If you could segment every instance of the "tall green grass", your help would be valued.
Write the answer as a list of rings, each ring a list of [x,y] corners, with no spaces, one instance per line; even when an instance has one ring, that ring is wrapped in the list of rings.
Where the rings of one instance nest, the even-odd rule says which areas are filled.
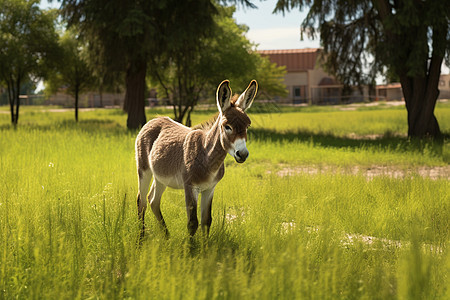
[[[404,113],[398,109],[362,111],[334,111],[262,113],[251,115],[253,122],[249,137],[250,157],[245,164],[237,164],[227,157],[225,177],[217,186],[213,204],[213,221],[210,237],[206,239],[199,233],[192,239],[188,237],[183,192],[169,189],[163,194],[162,209],[172,238],[166,240],[150,210],[146,217],[148,231],[142,245],[138,245],[139,227],[136,205],[137,181],[134,158],[134,134],[125,130],[125,115],[115,109],[82,112],[79,125],[72,121],[72,112],[40,112],[25,108],[16,130],[8,124],[8,115],[0,115],[0,298],[76,299],[80,298],[129,299],[292,299],[297,298],[318,299],[445,299],[449,297],[450,186],[447,175],[435,180],[420,176],[415,170],[419,167],[449,166],[443,149],[431,143],[419,143],[391,135],[379,139],[351,138],[350,133],[359,135],[376,134],[383,136],[387,130],[400,135],[403,131],[395,126],[402,123]],[[393,178],[387,175],[369,178],[362,172],[355,174],[335,170],[381,165],[411,171],[407,177]],[[278,170],[298,166],[323,167],[323,172],[278,176]],[[437,114],[448,120],[450,115],[449,107],[438,107]],[[380,125],[363,122],[356,128],[350,120],[370,120],[379,120]],[[205,112],[194,115],[195,123],[210,117]],[[450,125],[441,120],[442,131],[449,133]]]

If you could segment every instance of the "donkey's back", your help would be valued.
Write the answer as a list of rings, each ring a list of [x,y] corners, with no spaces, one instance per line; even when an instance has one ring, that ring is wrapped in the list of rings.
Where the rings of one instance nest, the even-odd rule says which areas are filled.
[[[137,169],[139,174],[150,169],[154,169],[163,175],[170,176],[173,171],[180,169],[183,163],[183,146],[185,138],[191,129],[178,123],[167,117],[159,117],[149,121],[141,130],[137,137],[135,146]]]

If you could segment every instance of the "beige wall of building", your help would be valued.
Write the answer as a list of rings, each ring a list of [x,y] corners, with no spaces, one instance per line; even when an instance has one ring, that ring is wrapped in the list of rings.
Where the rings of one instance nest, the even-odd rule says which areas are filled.
[[[361,89],[353,86],[351,95],[342,96],[342,87],[332,75],[326,73],[321,67],[318,61],[320,57],[321,49],[315,48],[309,49],[266,50],[257,51],[262,55],[268,57],[273,62],[281,66],[285,66],[287,72],[284,79],[284,82],[289,93],[286,97],[278,100],[285,103],[301,103],[320,104],[347,103],[365,101],[384,100],[388,101],[395,100],[403,100],[403,95],[400,83],[395,83],[384,85],[379,85],[369,92],[369,87],[365,86]],[[442,74],[439,81],[440,99],[450,99],[450,74]]]
[[[291,102],[295,100],[300,101],[308,97],[308,74],[307,70],[302,72],[291,72],[286,74],[284,78],[284,82],[289,93],[286,97],[280,100],[283,102]]]
[[[319,103],[323,102],[319,97],[336,100],[336,96],[340,97],[340,91],[341,87],[336,81],[334,77],[324,71],[317,62],[321,49],[313,48],[315,49],[298,49],[276,50],[262,50],[258,52],[264,56],[268,56],[272,62],[285,66],[287,72],[284,78],[284,82],[288,91],[288,95],[284,98],[278,99],[280,102],[289,103]],[[325,78],[327,83],[333,86],[320,87],[322,86]]]
[[[387,100],[385,101],[399,100],[404,101],[402,89],[400,83],[393,83],[385,85],[377,85],[376,92],[377,100],[382,100],[380,101]],[[440,93],[438,99],[450,99],[450,74],[441,74],[438,86]]]
[[[440,79],[438,87],[440,91],[439,98],[442,99],[450,99],[450,74],[444,74],[440,76]]]
[[[334,77],[333,77],[327,73],[321,68],[319,68],[312,70],[308,70],[309,84],[311,86],[315,86],[319,85],[322,79],[326,77],[329,77],[334,79]]]
[[[303,85],[307,85],[308,83],[308,72],[291,72],[293,73],[288,73],[285,75],[284,82],[286,85],[287,86]]]
[[[301,102],[309,102],[314,96],[314,94],[317,98],[319,94],[316,93],[314,87],[318,87],[323,78],[330,78],[330,75],[326,73],[323,69],[319,68],[318,69],[301,71],[295,72],[289,72],[285,75],[284,82],[286,86],[289,93],[286,97],[280,100],[283,102],[290,102],[294,101],[294,103]],[[340,87],[339,85],[336,87]]]

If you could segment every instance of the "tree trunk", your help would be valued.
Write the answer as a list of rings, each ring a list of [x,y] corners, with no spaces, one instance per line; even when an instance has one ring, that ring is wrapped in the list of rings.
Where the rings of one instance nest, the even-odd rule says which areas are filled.
[[[11,123],[14,124],[15,117],[14,116],[14,107],[15,97],[13,89],[13,86],[9,80],[8,82],[8,97],[10,105]]]
[[[189,112],[189,107],[187,104],[186,106],[178,107],[178,109],[176,115],[174,116],[174,120],[189,127],[191,126],[190,114],[187,115],[188,110]],[[184,123],[183,120],[185,119],[185,115],[186,117],[186,119]]]
[[[127,70],[126,79],[126,91],[124,105],[124,110],[128,113],[127,124],[127,129],[138,129],[142,127],[146,123],[145,108],[145,95],[146,85],[145,81],[146,73],[146,62],[144,61],[138,60],[131,63]]]
[[[20,92],[21,80],[22,76],[18,75],[16,83],[16,108],[15,119],[15,123],[13,124],[17,125],[18,123],[19,116],[20,100]]]
[[[103,107],[103,81],[102,81],[99,86],[99,93],[100,107],[104,108]]]
[[[20,78],[18,78],[15,82],[11,74],[10,79],[7,83],[8,85],[8,96],[10,104],[11,122],[15,127],[18,123],[18,121],[20,102],[19,94],[20,88]]]
[[[189,109],[189,107],[186,103],[186,105],[181,105],[178,107],[177,108],[177,112],[175,116],[174,115],[174,120],[189,127],[191,125],[186,125],[190,123],[189,116],[186,120],[186,122],[183,122],[184,119]],[[180,99],[180,103],[182,103],[182,101],[184,100]]]
[[[402,78],[401,83],[408,115],[408,136],[420,138],[428,137],[439,138],[441,134],[437,120],[434,114],[434,109],[439,93],[437,89],[433,92],[427,90],[426,78]]]
[[[14,125],[17,125],[18,123],[19,114],[20,100],[19,93],[17,93],[16,103],[16,107],[15,120]]]
[[[10,100],[10,106],[11,122],[13,124],[15,124],[14,109],[14,102]]]
[[[438,87],[443,57],[433,54],[427,71],[427,75],[423,77],[417,77],[413,78],[406,75],[400,76],[400,80],[408,114],[408,136],[410,137],[425,138],[423,137],[441,138],[441,132],[436,118],[434,114],[435,107],[439,93]]]
[[[79,100],[79,91],[76,87],[75,92],[75,121],[78,122],[78,116]]]

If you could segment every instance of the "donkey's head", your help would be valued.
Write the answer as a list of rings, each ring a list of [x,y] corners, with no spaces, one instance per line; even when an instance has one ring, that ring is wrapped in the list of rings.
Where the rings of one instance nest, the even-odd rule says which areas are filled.
[[[258,86],[256,81],[252,80],[246,90],[235,100],[231,100],[232,92],[227,79],[219,85],[216,94],[217,105],[219,110],[220,136],[221,143],[224,149],[239,163],[243,163],[247,158],[249,154],[246,146],[247,136],[247,128],[250,126],[251,122],[245,111],[250,107],[257,92]]]

